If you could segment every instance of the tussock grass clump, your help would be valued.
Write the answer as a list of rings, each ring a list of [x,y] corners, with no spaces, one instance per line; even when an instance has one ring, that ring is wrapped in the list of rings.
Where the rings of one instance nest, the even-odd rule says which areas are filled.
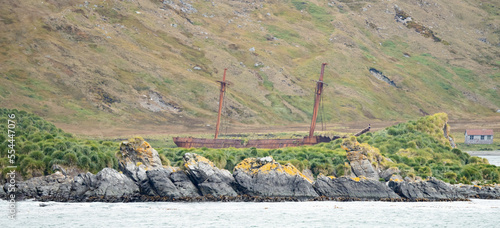
[[[7,109],[0,109],[0,127],[0,131],[7,133],[7,115],[14,114],[15,128],[14,140],[15,159],[15,163],[11,164],[8,157],[9,151],[9,138],[4,136],[0,137],[0,170],[2,170],[2,178],[8,172],[7,166],[17,166],[16,171],[21,174],[24,178],[28,178],[50,174],[54,172],[52,168],[55,164],[64,167],[73,167],[78,169],[83,172],[89,171],[95,173],[106,167],[118,168],[118,162],[114,155],[118,148],[118,143],[110,141],[94,140],[86,140],[77,138],[70,134],[66,133],[52,124],[33,114],[23,111]]]
[[[454,183],[458,182],[465,183],[499,183],[500,168],[493,165],[489,165],[487,160],[477,157],[472,157],[458,149],[452,148],[444,133],[448,134],[449,127],[446,127],[448,118],[445,113],[439,113],[434,115],[424,117],[417,120],[399,124],[374,133],[369,133],[358,138],[360,142],[367,143],[379,149],[382,155],[390,158],[398,167],[402,172],[403,176],[413,174],[423,177],[432,176],[450,183]]]

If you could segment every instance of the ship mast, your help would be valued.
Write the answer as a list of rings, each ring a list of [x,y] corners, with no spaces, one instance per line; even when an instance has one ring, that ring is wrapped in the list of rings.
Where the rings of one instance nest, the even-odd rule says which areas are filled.
[[[314,107],[310,130],[309,134],[309,138],[313,136],[316,124],[316,120],[318,112],[319,106],[320,101],[324,83],[323,81],[324,69],[327,64],[328,63],[322,63],[321,73],[320,76],[319,81],[317,81],[316,92]]]
[[[216,81],[220,83],[221,87],[220,92],[220,96],[219,105],[217,122],[216,125],[215,138],[216,140],[219,134],[219,131],[221,115],[222,108],[224,96],[226,88],[226,83],[225,79],[226,77],[226,73],[227,69],[224,69],[224,72],[222,81]]]

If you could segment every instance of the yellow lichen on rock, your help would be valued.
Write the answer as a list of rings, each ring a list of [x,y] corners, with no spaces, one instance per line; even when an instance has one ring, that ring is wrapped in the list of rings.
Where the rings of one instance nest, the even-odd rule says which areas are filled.
[[[277,162],[270,156],[263,158],[247,158],[242,161],[235,166],[234,171],[239,170],[247,173],[251,175],[262,174],[267,174],[272,171],[280,173],[286,173],[289,175],[294,176],[298,175],[305,179],[311,183],[313,182],[312,180],[299,171],[296,167],[289,163],[283,166]]]
[[[185,154],[189,157],[190,157],[189,159],[185,160],[184,167],[187,168],[190,166],[196,165],[198,163],[205,163],[211,165],[209,166],[215,167],[215,165],[208,159],[204,157],[194,153],[188,153],[190,154]]]
[[[132,168],[132,166],[136,167],[143,166],[143,168],[156,168],[161,167],[161,160],[159,156],[157,151],[148,143],[141,137],[135,137],[121,143],[119,152],[117,152],[117,157],[120,165],[124,170],[126,166],[127,167]]]
[[[282,170],[292,176],[298,175],[302,177],[311,183],[314,181],[312,180],[306,176],[301,172],[292,164],[289,163],[284,166],[282,166]]]
[[[246,158],[235,166],[234,170],[238,169],[245,170],[250,170],[251,167],[249,158]]]
[[[359,181],[367,179],[366,177],[362,176],[358,177],[351,177],[351,179],[357,182],[361,182]]]
[[[259,172],[262,173],[269,173],[269,171],[274,170],[283,172],[282,171],[280,168],[281,165],[278,163],[267,163],[260,167],[260,168],[252,170],[254,174],[255,173]]]

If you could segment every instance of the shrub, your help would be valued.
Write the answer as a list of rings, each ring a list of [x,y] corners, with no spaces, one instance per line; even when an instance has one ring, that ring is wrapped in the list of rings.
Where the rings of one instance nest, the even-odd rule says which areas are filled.
[[[40,151],[34,151],[29,153],[29,157],[30,157],[36,160],[42,160],[44,157],[44,153],[43,153]]]
[[[70,152],[68,153],[67,153],[63,156],[63,160],[67,162],[65,163],[70,166],[74,166],[78,164],[78,159],[76,155],[74,153]]]
[[[453,172],[449,171],[450,172],[446,172],[444,175],[445,178],[452,180],[456,180],[457,176],[457,174]]]
[[[463,177],[470,181],[478,181],[482,180],[482,175],[479,170],[475,167],[470,165],[466,165],[468,166],[465,166],[460,174]]]
[[[78,159],[78,166],[83,169],[89,169],[90,167],[90,163],[91,161],[89,157],[84,155],[79,158]]]

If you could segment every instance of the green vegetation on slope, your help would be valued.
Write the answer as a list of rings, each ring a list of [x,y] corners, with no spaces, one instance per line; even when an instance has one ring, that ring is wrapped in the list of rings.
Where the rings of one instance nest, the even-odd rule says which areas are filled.
[[[452,149],[449,142],[445,137],[443,129],[448,119],[447,115],[443,113],[439,113],[434,115],[421,118],[416,121],[410,121],[406,123],[402,123],[371,134],[371,133],[359,137],[359,141],[367,143],[375,147],[379,148],[382,154],[396,162],[404,175],[417,175],[423,177],[432,176],[450,183],[469,183],[473,182],[486,183],[500,183],[500,168],[493,165],[489,165],[486,160],[475,156],[470,156],[466,153],[458,149]]]
[[[87,140],[79,139],[63,131],[52,124],[33,114],[22,111],[6,109],[1,108],[0,113],[0,168],[4,177],[8,170],[7,166],[17,166],[17,172],[22,174],[23,178],[29,178],[35,176],[45,175],[53,173],[52,167],[57,164],[63,167],[74,167],[84,172],[89,171],[95,173],[106,167],[118,168],[118,162],[114,155],[119,146],[118,143],[109,141]],[[7,134],[9,115],[15,114],[14,122],[15,124],[13,144]],[[10,149],[9,147],[10,143],[14,145],[15,154],[15,163],[11,164],[8,157]]]
[[[443,112],[434,115],[421,118],[417,120],[399,124],[374,133],[368,133],[356,138],[361,143],[365,143],[379,149],[382,155],[389,158],[394,162],[389,166],[398,167],[402,176],[417,176],[424,177],[432,176],[450,183],[500,183],[500,167],[489,165],[485,159],[468,155],[458,149],[452,149],[449,142],[444,135],[443,128],[449,118]],[[301,170],[310,169],[316,177],[319,173],[340,176],[350,172],[345,150],[340,148],[343,140],[339,139],[328,143],[324,143],[312,146],[293,147],[278,149],[258,149],[254,148],[244,149],[237,149],[233,148],[225,149],[192,148],[188,149],[182,148],[170,148],[158,149],[159,153],[164,155],[176,166],[182,166],[182,155],[187,152],[196,153],[206,157],[212,161],[220,168],[232,170],[236,164],[245,158],[271,156],[282,164],[291,163]]]
[[[485,159],[471,156],[457,149],[452,149],[443,132],[443,128],[447,120],[447,115],[443,113],[433,115],[421,118],[417,120],[399,124],[377,132],[365,134],[357,138],[341,139],[312,146],[292,147],[277,149],[261,149],[251,148],[237,149],[233,148],[221,149],[195,148],[156,148],[164,164],[181,167],[183,166],[182,156],[186,153],[196,153],[209,159],[218,167],[232,171],[239,162],[246,158],[271,156],[282,164],[291,163],[300,170],[310,169],[314,176],[321,174],[340,176],[349,174],[351,170],[345,151],[340,145],[359,141],[362,148],[372,151],[370,156],[383,156],[390,158],[393,162],[383,161],[385,168],[398,167],[402,176],[419,176],[423,177],[432,176],[450,183],[500,183],[500,167],[489,165]],[[0,129],[3,133],[0,137],[0,167],[5,175],[9,162],[8,157],[7,114],[16,114],[15,146],[17,171],[27,178],[53,173],[52,166],[58,164],[67,167],[77,168],[82,172],[89,171],[95,173],[105,167],[118,168],[118,162],[115,154],[119,148],[118,142],[96,140],[84,140],[63,132],[52,124],[33,114],[18,110],[0,109]]]

